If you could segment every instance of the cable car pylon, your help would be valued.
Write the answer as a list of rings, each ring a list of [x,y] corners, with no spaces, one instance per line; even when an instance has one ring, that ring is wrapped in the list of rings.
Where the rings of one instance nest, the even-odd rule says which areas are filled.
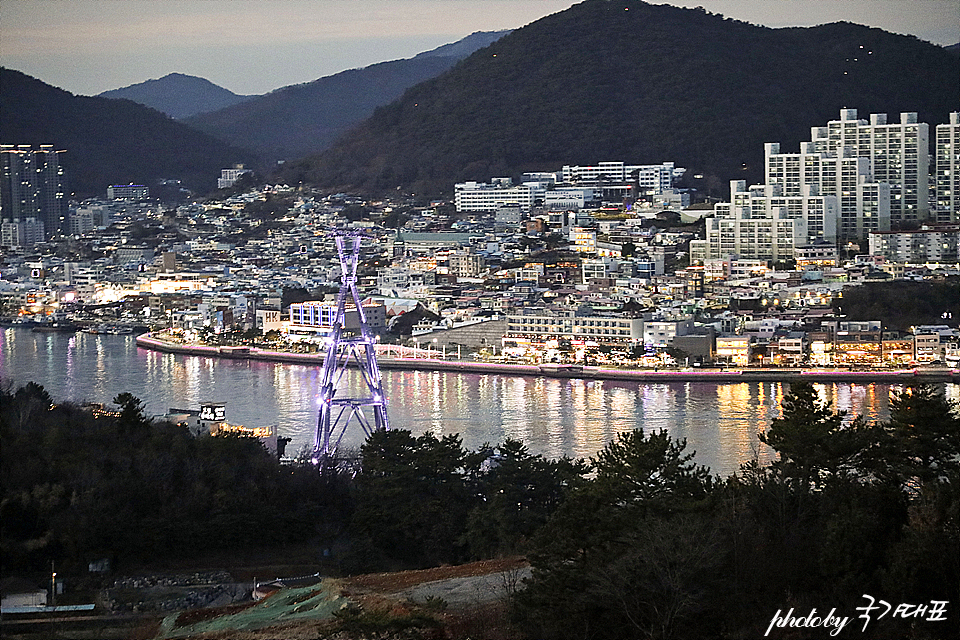
[[[337,306],[326,348],[319,396],[320,404],[314,456],[320,465],[331,464],[350,423],[357,422],[368,437],[373,431],[389,429],[386,397],[383,390],[382,377],[376,357],[376,340],[367,323],[357,286],[357,272],[361,241],[365,235],[361,232],[334,231],[334,235],[341,268],[341,284],[337,299]],[[344,375],[349,367],[357,370],[362,380],[360,395],[351,395]],[[345,332],[347,305],[351,300],[356,309],[359,329]]]

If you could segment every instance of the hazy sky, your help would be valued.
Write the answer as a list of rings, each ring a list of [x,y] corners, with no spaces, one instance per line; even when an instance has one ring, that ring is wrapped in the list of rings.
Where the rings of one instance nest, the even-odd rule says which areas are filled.
[[[89,95],[177,72],[203,77],[238,94],[256,94],[382,61],[407,58],[475,32],[517,28],[575,4],[569,0],[0,0],[0,65],[15,69],[77,94]],[[940,45],[960,43],[960,2],[956,0],[677,0],[669,4],[691,7],[702,6],[715,13],[770,27],[812,25],[844,20],[918,37]]]

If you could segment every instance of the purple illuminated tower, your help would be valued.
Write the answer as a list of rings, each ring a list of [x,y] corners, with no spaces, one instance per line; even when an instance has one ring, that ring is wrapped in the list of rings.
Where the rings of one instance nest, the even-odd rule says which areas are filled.
[[[326,349],[320,392],[320,407],[314,455],[322,465],[334,455],[350,423],[356,421],[368,436],[376,430],[389,428],[385,398],[380,370],[377,362],[375,348],[376,341],[367,323],[356,284],[360,244],[364,234],[335,231],[335,237],[342,273],[336,311]],[[343,375],[352,364],[362,378],[362,395],[352,396]],[[356,308],[359,325],[357,330],[345,331],[348,297]]]

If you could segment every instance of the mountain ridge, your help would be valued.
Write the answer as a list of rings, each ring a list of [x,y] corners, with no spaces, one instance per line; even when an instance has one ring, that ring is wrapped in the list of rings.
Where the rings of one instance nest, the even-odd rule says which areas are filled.
[[[233,147],[170,118],[162,113],[129,100],[75,95],[18,71],[0,67],[0,139],[4,144],[31,145],[51,144],[68,152],[62,162],[67,173],[68,187],[77,197],[104,196],[107,186],[114,184],[140,183],[151,186],[161,179],[181,180],[185,188],[202,193],[213,191],[221,169],[239,163],[252,163],[256,159],[252,153]]]
[[[946,79],[960,75],[957,58],[943,48],[911,37],[844,22],[812,27],[773,29],[737,21],[705,10],[646,4],[637,0],[588,0],[514,31],[457,64],[450,71],[409,89],[399,100],[381,108],[325,152],[284,166],[279,174],[284,180],[373,193],[404,191],[449,196],[455,182],[513,175],[530,170],[555,170],[564,164],[590,164],[611,159],[643,164],[673,161],[692,170],[688,175],[707,174],[703,184],[719,196],[731,179],[762,181],[763,142],[779,142],[789,151],[809,137],[810,128],[837,118],[841,107],[858,108],[861,113],[916,111],[932,128],[960,103],[960,88]]]
[[[96,97],[112,99],[128,99],[166,114],[175,119],[181,119],[231,106],[257,96],[236,94],[204,78],[180,73],[171,73],[159,78],[100,93]]]
[[[325,149],[340,135],[373,113],[375,109],[401,96],[409,88],[444,72],[470,53],[495,41],[507,32],[476,32],[460,40],[417,55],[412,58],[383,62],[356,69],[350,69],[306,83],[290,85],[225,108],[185,119],[188,124],[233,145],[254,150],[269,161],[293,160]]]

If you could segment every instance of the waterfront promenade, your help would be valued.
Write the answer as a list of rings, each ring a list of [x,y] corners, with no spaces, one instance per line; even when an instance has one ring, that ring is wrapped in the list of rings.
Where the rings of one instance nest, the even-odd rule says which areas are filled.
[[[921,367],[901,370],[821,368],[811,369],[783,368],[733,368],[633,369],[590,366],[545,364],[544,365],[470,361],[438,358],[436,352],[431,352],[434,357],[423,357],[426,351],[378,344],[378,364],[383,369],[416,370],[561,378],[572,378],[650,382],[682,382],[691,381],[724,383],[735,382],[789,382],[794,381],[902,384],[917,383],[947,383],[960,384],[960,369]],[[151,334],[144,334],[135,339],[139,347],[161,352],[207,357],[254,360],[320,366],[325,356],[321,353],[294,353],[248,347],[212,346],[168,341]]]

